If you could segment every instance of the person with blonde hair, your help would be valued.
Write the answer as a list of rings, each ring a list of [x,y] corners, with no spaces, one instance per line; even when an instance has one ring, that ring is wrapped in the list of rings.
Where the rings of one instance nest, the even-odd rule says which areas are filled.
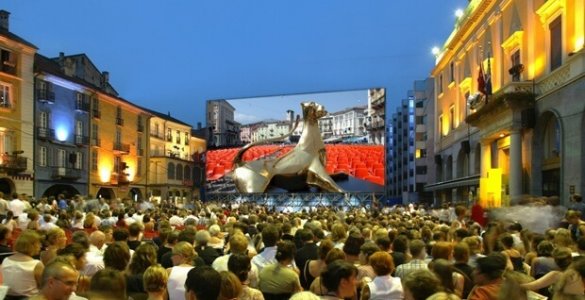
[[[40,258],[42,262],[46,265],[53,259],[57,256],[57,251],[64,248],[67,243],[67,238],[64,230],[58,227],[50,229],[45,236],[46,246],[45,250],[40,253]]]
[[[35,231],[29,230],[25,230],[17,239],[14,248],[16,253],[4,259],[1,268],[3,284],[9,287],[8,291],[8,295],[13,296],[30,297],[38,293],[38,289],[41,283],[41,279],[44,268],[44,264],[39,260],[32,258],[40,254],[41,247],[41,242],[40,237]]]
[[[187,275],[193,267],[192,263],[196,253],[192,244],[183,241],[177,243],[172,250],[172,255],[173,267],[166,270],[169,277],[167,287],[168,285],[169,300],[175,300],[184,299],[185,295],[185,288],[184,286]]]
[[[166,291],[168,280],[168,274],[162,266],[158,265],[153,265],[144,270],[143,279],[143,283],[144,289],[148,295],[148,300],[166,300]]]

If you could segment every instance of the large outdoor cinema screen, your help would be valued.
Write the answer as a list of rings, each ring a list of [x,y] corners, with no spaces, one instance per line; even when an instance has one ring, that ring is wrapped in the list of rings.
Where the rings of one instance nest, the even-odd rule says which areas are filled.
[[[233,99],[208,100],[206,110],[208,137],[208,150],[206,154],[206,181],[205,188],[207,193],[242,193],[246,194],[269,193],[383,192],[385,181],[385,115],[386,97],[384,88],[373,88],[360,90]]]

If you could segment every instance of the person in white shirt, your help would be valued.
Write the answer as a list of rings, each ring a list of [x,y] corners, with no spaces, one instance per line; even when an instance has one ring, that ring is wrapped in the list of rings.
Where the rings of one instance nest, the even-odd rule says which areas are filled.
[[[8,201],[4,199],[4,193],[0,192],[0,216],[6,216],[6,214],[9,208],[9,203]]]
[[[276,263],[275,254],[276,256],[277,249],[276,245],[279,240],[279,232],[277,228],[272,225],[267,225],[262,231],[262,240],[264,245],[264,249],[262,251],[252,258],[252,264],[256,266],[260,273],[264,267],[268,265]]]
[[[13,193],[12,196],[13,200],[10,201],[8,209],[13,212],[14,217],[18,217],[23,214],[25,209],[26,209],[26,205],[19,197],[17,193]]]
[[[86,260],[87,262],[82,272],[83,275],[92,277],[98,270],[104,269],[103,255],[107,246],[105,243],[106,238],[105,234],[101,231],[98,230],[91,233],[89,237],[90,243],[89,251],[86,254]]]
[[[248,242],[247,238],[241,233],[238,233],[233,235],[230,239],[229,244],[231,253],[236,254],[247,254],[247,250]],[[220,272],[224,271],[228,271],[228,264],[229,258],[232,254],[227,254],[217,258],[213,263],[212,266],[216,271]],[[250,281],[249,286],[255,288],[258,286],[258,275],[259,273],[257,267],[252,263],[251,268],[249,273],[248,280]]]
[[[404,293],[400,278],[391,276],[392,271],[394,271],[394,265],[392,257],[389,253],[380,251],[371,255],[369,260],[377,276],[363,288],[362,291],[361,299],[378,300],[395,300],[404,299]]]

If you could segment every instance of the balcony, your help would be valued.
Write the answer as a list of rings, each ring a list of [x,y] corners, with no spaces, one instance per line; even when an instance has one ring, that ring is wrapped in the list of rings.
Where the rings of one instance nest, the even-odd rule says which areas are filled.
[[[11,105],[10,101],[0,101],[0,108],[9,109],[12,107],[12,103]]]
[[[17,154],[2,154],[0,161],[0,172],[11,174],[17,174],[27,169],[27,157],[21,157]]]
[[[80,169],[69,168],[63,167],[53,167],[52,170],[52,179],[76,180],[82,177],[82,170]]]
[[[481,94],[470,97],[468,103],[473,112],[464,120],[469,124],[476,127],[487,117],[495,115],[507,110],[520,110],[531,107],[535,101],[534,85],[532,81],[525,81],[523,82],[511,82],[504,86],[488,97]]]
[[[129,144],[115,143],[113,145],[113,150],[115,154],[120,154],[124,153],[126,154],[130,152],[130,146]]]
[[[37,127],[37,138],[43,140],[53,140],[55,137],[55,133],[54,129],[49,128],[45,127]]]
[[[162,134],[163,133],[157,132],[150,132],[150,136],[155,138],[163,140],[164,138]]]
[[[129,185],[130,183],[130,181],[127,174],[123,172],[119,172],[113,171],[110,180],[110,184],[115,185]]]
[[[96,147],[100,147],[101,145],[101,139],[93,138],[91,141],[91,146]]]
[[[0,63],[0,72],[2,72],[7,73],[12,75],[16,75],[16,63],[15,63],[8,61],[3,61],[1,65]]]
[[[75,135],[74,140],[75,138],[75,144],[79,146],[84,146],[89,144],[89,137],[87,136],[79,135]]]
[[[84,112],[89,112],[90,106],[91,105],[87,102],[76,102],[75,108],[77,111]]]
[[[364,124],[366,128],[366,130],[370,131],[372,130],[383,129],[385,125],[385,123],[383,119],[381,119],[375,118],[374,121]]]
[[[46,103],[54,103],[55,101],[55,93],[46,88],[44,89],[37,89],[36,92],[36,100]]]
[[[119,126],[123,126],[124,124],[124,119],[118,117],[117,119],[116,117],[116,125]]]
[[[101,111],[97,109],[93,109],[92,112],[92,117],[96,119],[100,119],[101,117]]]

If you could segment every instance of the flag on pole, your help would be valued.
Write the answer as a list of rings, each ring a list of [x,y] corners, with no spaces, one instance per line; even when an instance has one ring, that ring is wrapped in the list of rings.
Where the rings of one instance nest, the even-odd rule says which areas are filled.
[[[479,72],[477,81],[478,83],[478,91],[483,94],[486,95],[486,84],[483,69],[482,63],[480,61],[479,68]]]
[[[492,89],[491,74],[491,70],[490,53],[488,52],[487,64],[487,68],[484,81],[485,81],[485,95],[488,96],[492,94]]]

